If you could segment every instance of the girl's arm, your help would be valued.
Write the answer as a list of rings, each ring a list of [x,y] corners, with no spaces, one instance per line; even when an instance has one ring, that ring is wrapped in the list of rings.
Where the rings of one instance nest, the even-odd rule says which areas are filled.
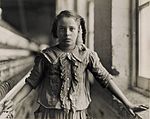
[[[90,53],[89,57],[89,61],[88,68],[92,73],[95,78],[102,86],[103,87],[107,87],[110,92],[124,104],[129,110],[133,115],[135,111],[136,112],[142,111],[148,109],[148,107],[143,105],[139,105],[139,106],[133,104],[129,101],[118,87],[114,82],[112,77],[108,72],[102,65],[98,56],[96,52],[94,52],[94,51]]]
[[[32,90],[33,89],[32,86],[27,83],[26,83],[18,93],[12,100],[16,106],[16,104],[17,104],[25,98]]]
[[[148,106],[140,105],[135,105],[129,101],[118,87],[114,82],[113,80],[109,80],[109,82],[108,87],[107,87],[110,92],[116,97],[128,108],[130,112],[134,115],[134,112],[138,112],[143,111],[149,108]]]
[[[15,108],[19,102],[23,100],[32,90],[32,88],[27,82],[18,93],[10,100],[9,99],[4,102],[4,108],[3,106],[4,110],[5,111],[9,111],[7,112],[11,111],[10,112],[15,109]]]
[[[41,81],[41,77],[43,76],[44,66],[44,62],[43,58],[41,54],[40,54],[38,55],[37,55],[34,62],[35,62],[35,64],[33,68],[29,77],[27,78],[26,78],[25,82],[26,82],[25,84],[19,92],[11,99],[6,100],[4,103],[4,110],[10,111],[11,110],[16,107],[17,104],[22,100],[30,93],[32,89],[34,89],[38,86]]]

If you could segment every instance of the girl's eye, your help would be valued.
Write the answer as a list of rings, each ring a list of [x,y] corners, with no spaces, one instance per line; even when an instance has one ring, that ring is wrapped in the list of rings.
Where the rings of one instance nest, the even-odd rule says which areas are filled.
[[[74,31],[75,29],[76,28],[70,27],[70,31]]]

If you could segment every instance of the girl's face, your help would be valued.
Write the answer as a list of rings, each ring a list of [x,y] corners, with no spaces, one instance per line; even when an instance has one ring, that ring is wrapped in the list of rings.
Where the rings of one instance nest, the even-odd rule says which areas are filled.
[[[76,44],[76,42],[78,35],[78,25],[76,21],[75,21],[73,17],[65,17],[61,18],[58,22],[57,29],[57,34],[59,41],[59,45],[63,46],[64,47],[70,47],[74,48]]]

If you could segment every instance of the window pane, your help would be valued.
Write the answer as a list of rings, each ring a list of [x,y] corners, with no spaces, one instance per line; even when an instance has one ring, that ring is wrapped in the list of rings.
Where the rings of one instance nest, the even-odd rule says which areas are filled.
[[[150,6],[148,6],[142,9],[141,10],[139,14],[139,76],[146,78],[150,78]]]

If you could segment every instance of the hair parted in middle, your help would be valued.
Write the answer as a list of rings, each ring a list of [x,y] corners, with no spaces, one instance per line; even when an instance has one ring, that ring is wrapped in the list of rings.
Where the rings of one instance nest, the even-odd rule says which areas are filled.
[[[85,45],[86,35],[86,29],[85,22],[84,18],[72,11],[66,10],[62,11],[55,17],[55,18],[53,23],[51,32],[52,32],[53,37],[58,38],[57,33],[57,26],[60,19],[64,17],[73,17],[79,26],[80,27],[81,25],[82,37],[82,41]]]

